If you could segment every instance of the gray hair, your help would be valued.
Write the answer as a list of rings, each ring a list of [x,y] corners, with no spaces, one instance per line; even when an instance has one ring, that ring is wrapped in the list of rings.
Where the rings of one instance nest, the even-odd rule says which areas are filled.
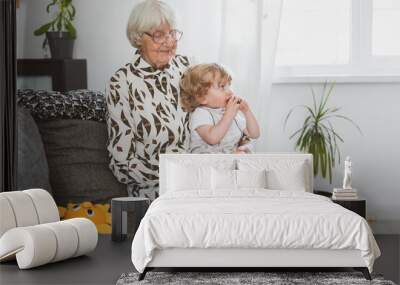
[[[173,10],[165,3],[161,1],[157,0],[145,0],[136,5],[132,10],[129,18],[126,31],[128,39],[133,47],[139,48],[138,41],[144,32],[147,32],[165,22],[169,24],[173,28],[175,28],[175,16]]]

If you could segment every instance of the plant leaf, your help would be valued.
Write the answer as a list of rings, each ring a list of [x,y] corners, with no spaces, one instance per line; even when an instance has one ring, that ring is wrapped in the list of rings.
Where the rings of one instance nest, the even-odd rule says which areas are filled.
[[[319,140],[318,141],[320,154],[320,158],[321,172],[323,177],[325,178],[326,176],[327,165],[326,164],[326,157],[325,159],[326,153],[325,142],[323,137],[321,136]]]
[[[322,114],[321,119],[320,117],[320,121],[325,120],[328,118],[330,118],[337,112],[341,109],[341,107],[337,108],[336,107],[334,108],[329,108],[325,110]]]
[[[72,3],[70,7],[71,15],[71,21],[75,18],[76,12],[76,10],[73,4]]]
[[[309,142],[313,135],[313,129],[311,128],[307,128],[306,132],[304,133],[303,137],[299,138],[298,143],[299,148],[301,151],[305,151],[307,146],[311,145],[309,143]]]
[[[340,118],[346,120],[352,124],[357,128],[361,135],[362,134],[363,134],[360,128],[354,121],[347,117],[342,115],[332,115],[332,117]]]
[[[337,152],[340,160],[340,154],[338,146],[336,139],[336,136],[338,136],[333,129],[332,125],[330,125],[330,128],[327,127],[323,125],[320,126],[325,129],[326,129],[327,133],[327,144],[328,144],[331,155],[331,164],[334,168],[335,162],[335,155]]]
[[[62,31],[62,17],[58,17],[57,19],[56,28],[57,26],[57,31],[60,32]]]
[[[333,166],[332,161],[332,157],[330,153],[328,153],[328,162],[329,160],[328,167],[328,172],[330,184],[332,184],[332,168]]]
[[[41,35],[45,33],[49,30],[53,23],[54,22],[50,22],[48,23],[43,25],[36,30],[34,31],[34,35],[37,36]]]
[[[323,110],[324,109],[327,102],[332,92],[334,87],[335,87],[335,83],[333,81],[333,84],[332,82],[329,90],[326,95],[323,95],[324,100],[322,100],[323,104],[322,102],[321,110]],[[325,88],[324,89],[325,91]]]
[[[302,137],[304,133],[310,125],[312,123],[309,123],[309,121],[311,118],[311,116],[308,116],[305,120],[302,127],[299,129],[304,131],[301,132],[303,133],[301,133],[299,138],[301,138]],[[295,133],[290,137],[290,140],[293,136],[294,138]]]
[[[69,33],[71,37],[71,38],[75,39],[76,37],[76,30],[75,28],[70,21],[66,21],[66,28]]]
[[[66,17],[67,20],[72,21],[73,19],[71,10],[67,10],[67,13],[69,18]]]
[[[289,118],[295,109],[300,107],[304,108],[304,105],[297,105],[292,108],[290,110],[286,116],[284,122],[284,129],[285,129]]]
[[[313,108],[316,114],[317,110],[317,107],[315,95],[315,92],[312,85],[310,87],[312,95],[313,101]]]
[[[308,110],[313,117],[314,118],[316,118],[316,114],[315,113],[309,106],[303,105],[302,106]]]
[[[50,7],[56,4],[57,0],[52,0],[52,2],[47,5],[46,8],[47,13],[50,13]]]
[[[299,129],[292,134],[289,138],[290,139],[291,139],[295,136],[300,132],[304,132],[305,131],[304,128],[301,128]]]
[[[331,123],[329,121],[328,123],[330,126],[331,130],[334,135],[333,137],[334,141],[334,145],[335,151],[332,156],[332,164],[334,167],[335,163],[335,155],[337,152],[338,156],[338,163],[340,163],[341,158],[341,154],[339,149],[338,146],[336,139],[337,138],[343,142],[343,139],[335,132]]]
[[[312,155],[313,153],[314,160],[313,158],[314,164],[314,175],[317,175],[319,171],[319,154],[316,150],[315,138],[312,138],[313,142],[310,144],[309,145],[309,151]]]

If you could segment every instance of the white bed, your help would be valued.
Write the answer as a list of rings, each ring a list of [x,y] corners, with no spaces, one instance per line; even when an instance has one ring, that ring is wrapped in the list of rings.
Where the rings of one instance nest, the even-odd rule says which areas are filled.
[[[161,154],[160,159],[160,197],[152,203],[141,223],[132,243],[132,261],[137,270],[142,273],[141,280],[149,269],[159,267],[350,267],[361,269],[366,278],[370,278],[374,260],[381,254],[367,223],[362,217],[332,202],[328,198],[313,194],[312,156],[305,154],[270,154],[258,153],[249,155],[219,154]],[[261,188],[259,178],[263,176],[265,171],[266,185]],[[233,185],[229,175],[235,175]],[[210,179],[210,166],[212,174]]]

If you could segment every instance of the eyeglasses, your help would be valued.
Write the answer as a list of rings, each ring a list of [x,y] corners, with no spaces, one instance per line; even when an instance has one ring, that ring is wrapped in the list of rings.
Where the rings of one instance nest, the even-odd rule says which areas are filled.
[[[166,33],[159,31],[157,31],[152,34],[147,32],[145,32],[143,33],[151,37],[154,42],[158,44],[161,44],[167,41],[168,38],[172,39],[174,41],[178,41],[181,39],[183,32],[175,29],[174,29],[169,32],[170,33]]]
[[[232,89],[231,85],[229,84],[220,84],[216,85],[217,84],[213,85],[214,88],[222,91],[231,91]]]

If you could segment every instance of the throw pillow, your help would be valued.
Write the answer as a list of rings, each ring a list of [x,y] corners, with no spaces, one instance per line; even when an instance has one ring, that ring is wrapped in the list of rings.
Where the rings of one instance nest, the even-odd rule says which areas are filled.
[[[34,117],[43,120],[66,119],[73,119],[90,120],[104,122],[105,120],[106,106],[105,97],[103,92],[94,91],[82,89],[83,90],[74,90],[63,93],[55,91],[36,90],[28,89],[19,89],[17,92],[17,101],[19,105],[29,110]]]
[[[211,189],[211,167],[207,166],[193,166],[187,167],[186,165],[177,163],[170,162],[167,167],[168,167],[167,187],[167,191],[181,191],[197,189]]]
[[[285,169],[271,169],[267,171],[268,189],[279,190],[306,191],[306,179],[305,162],[300,163],[294,164],[289,167]]]
[[[107,133],[106,124],[97,121],[67,119],[65,120],[37,121],[38,126],[43,140],[49,165],[50,181],[52,185],[54,197],[57,205],[64,206],[69,202],[78,203],[86,201],[91,201],[94,203],[110,203],[111,198],[123,196],[127,196],[126,185],[118,182],[109,168],[109,164],[108,153],[106,148],[107,142]]]
[[[266,169],[261,169],[263,170],[237,170],[236,173],[237,186],[239,189],[242,188],[267,188],[267,173]]]
[[[260,159],[238,159],[238,169],[243,170],[260,170],[267,169],[267,188],[273,190],[307,191],[306,190],[310,182],[307,180],[309,170],[305,161],[301,160],[283,159],[270,159],[266,160]]]
[[[211,176],[212,186],[210,187],[214,190],[236,190],[237,188],[236,174],[236,170],[226,169],[219,169],[212,167]]]

